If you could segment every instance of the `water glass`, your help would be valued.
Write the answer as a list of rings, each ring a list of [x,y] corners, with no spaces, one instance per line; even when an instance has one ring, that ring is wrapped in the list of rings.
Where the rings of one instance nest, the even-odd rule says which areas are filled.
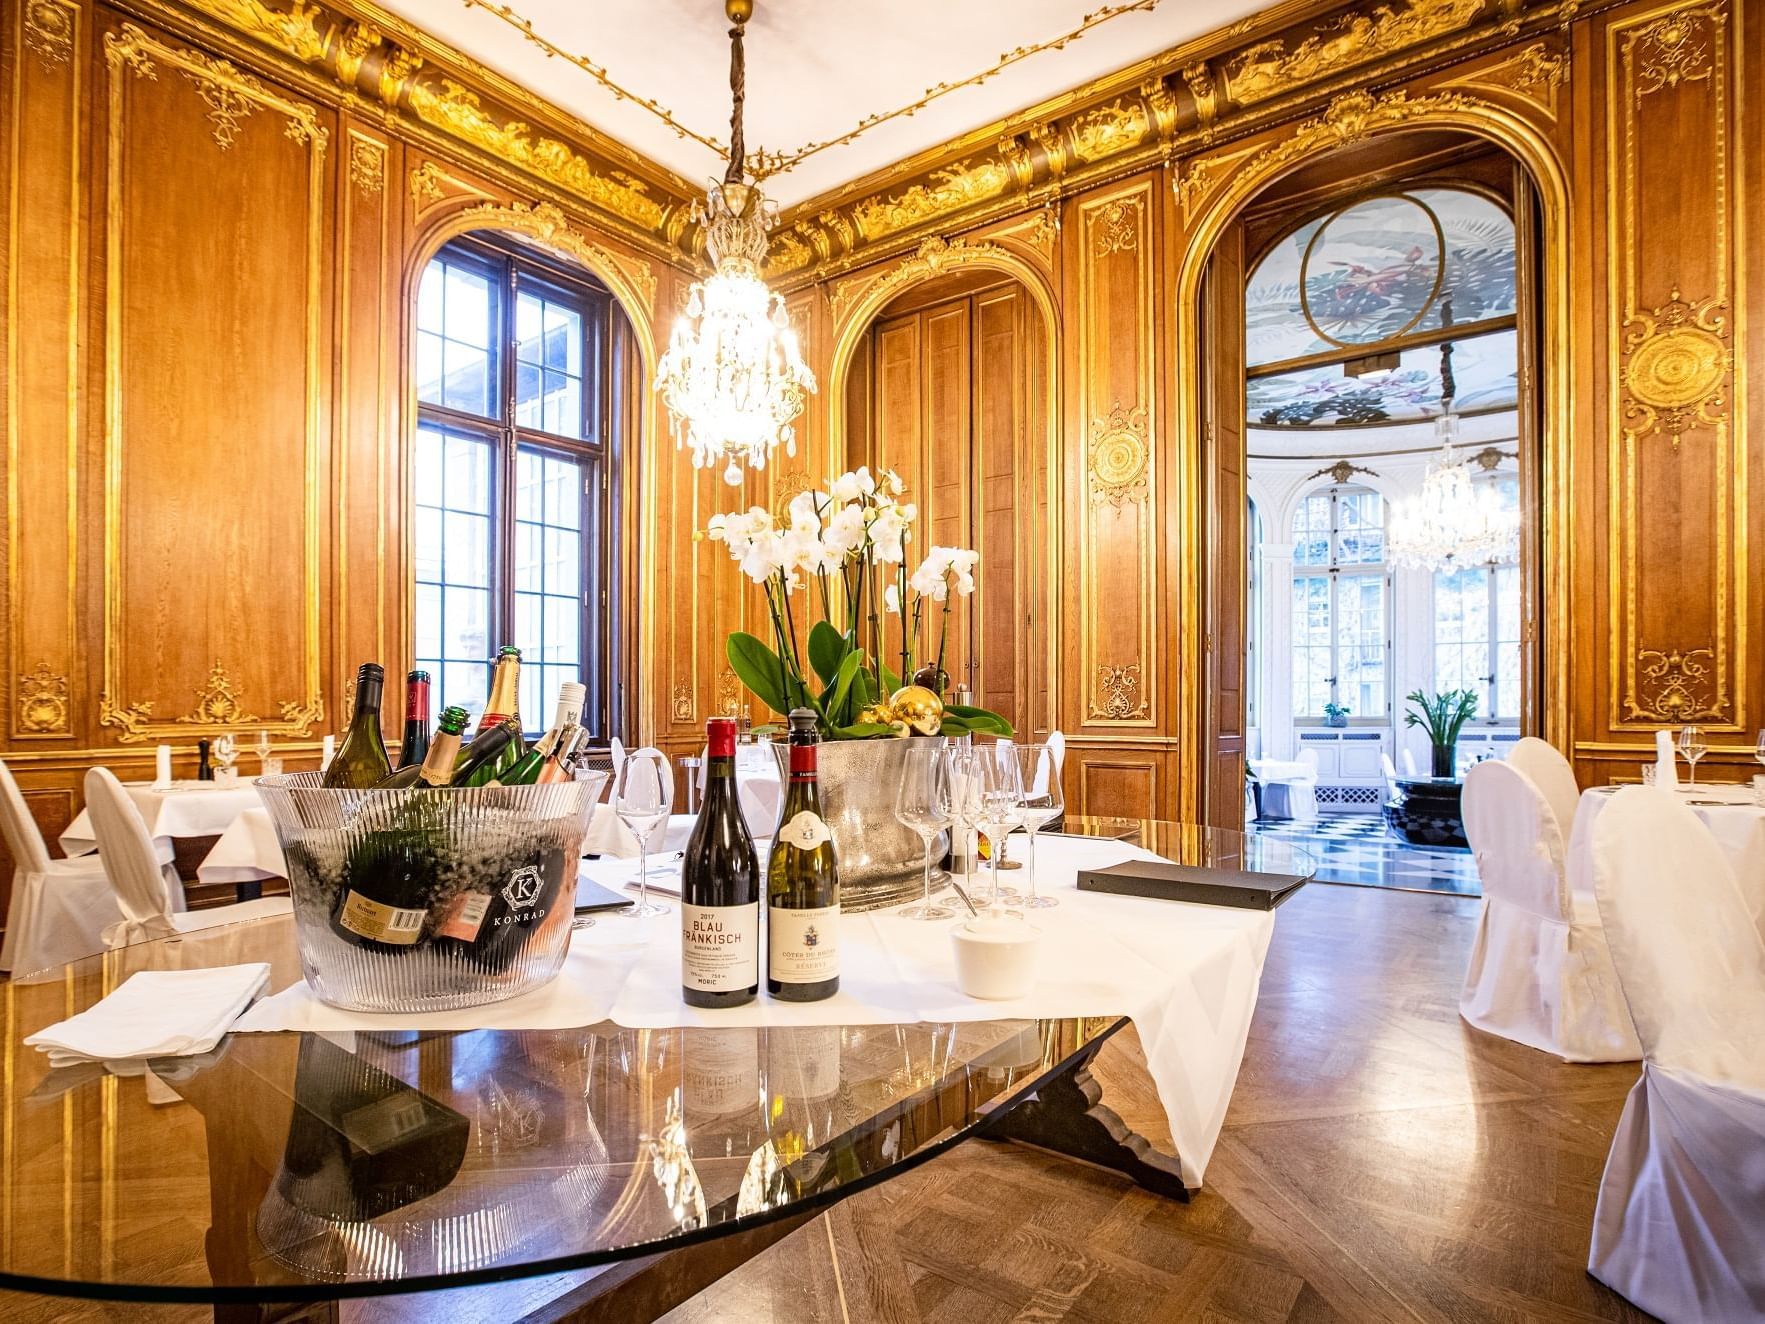
[[[952,911],[931,902],[931,881],[934,845],[939,834],[951,825],[950,766],[944,742],[941,738],[915,738],[908,740],[902,778],[897,788],[894,811],[896,818],[919,836],[924,844],[923,891],[919,902],[896,913],[902,917],[919,920],[940,920],[950,918]]]
[[[1039,894],[1037,887],[1035,834],[1049,822],[1059,818],[1064,808],[1060,771],[1053,750],[1041,742],[1012,745],[1021,792],[1016,813],[1029,841],[1028,894],[1020,903],[1031,909],[1049,908],[1059,904],[1056,898]]]
[[[1677,741],[1678,752],[1687,760],[1690,771],[1688,784],[1695,785],[1695,770],[1697,762],[1704,756],[1708,747],[1701,729],[1695,725],[1686,725],[1679,730]]]
[[[986,834],[995,847],[993,865],[990,869],[989,910],[996,915],[1001,912],[1001,903],[1005,900],[997,866],[997,847],[1021,822],[1018,815],[1023,793],[1014,746],[1007,744],[994,744],[974,748],[971,767],[978,796],[976,827]]]
[[[1657,783],[1657,766],[1653,763],[1646,763],[1641,766],[1641,783],[1646,787],[1654,787]]]
[[[616,912],[624,916],[640,918],[670,913],[672,907],[649,898],[647,887],[647,861],[652,835],[666,824],[671,813],[674,788],[673,769],[667,757],[652,747],[646,747],[628,755],[620,768],[615,788],[615,809],[617,816],[638,841],[640,852],[639,896],[636,904]]]

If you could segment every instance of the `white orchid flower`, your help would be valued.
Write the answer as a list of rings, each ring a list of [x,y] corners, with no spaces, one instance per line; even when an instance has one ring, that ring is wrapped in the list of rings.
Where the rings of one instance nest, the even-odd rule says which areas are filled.
[[[955,575],[957,592],[964,597],[973,594],[976,586],[973,572],[979,562],[979,552],[967,549],[951,549],[950,569]]]
[[[858,500],[862,493],[858,473],[849,472],[836,477],[830,485],[829,496],[831,501],[837,504],[843,504]]]
[[[905,559],[904,541],[907,525],[902,508],[897,506],[886,506],[878,511],[869,528],[876,560],[884,563],[899,564]]]
[[[883,597],[883,604],[885,612],[895,614],[900,614],[901,606],[899,587],[897,583],[890,583],[884,586]]]
[[[909,579],[909,587],[916,593],[940,602],[946,599],[948,591],[949,549],[933,546]]]
[[[836,564],[858,550],[864,542],[866,525],[864,507],[854,502],[845,505],[833,515],[822,534],[822,543],[830,562]]]

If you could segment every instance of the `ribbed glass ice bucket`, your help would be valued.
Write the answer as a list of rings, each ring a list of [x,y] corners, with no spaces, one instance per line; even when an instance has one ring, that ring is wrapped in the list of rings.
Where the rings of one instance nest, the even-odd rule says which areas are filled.
[[[562,966],[569,942],[581,843],[607,774],[594,773],[585,780],[511,787],[339,790],[320,787],[320,773],[309,772],[261,779],[255,785],[275,824],[287,865],[301,963],[307,982],[322,1001],[348,1009],[384,1012],[419,1012],[477,1005],[513,997],[549,982]]]

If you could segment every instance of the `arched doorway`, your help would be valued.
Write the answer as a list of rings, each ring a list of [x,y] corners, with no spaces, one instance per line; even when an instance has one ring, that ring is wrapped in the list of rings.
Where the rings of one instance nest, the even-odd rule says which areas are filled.
[[[1464,128],[1408,128],[1349,143],[1235,189],[1203,218],[1210,249],[1190,252],[1183,281],[1207,327],[1197,371],[1200,492],[1206,683],[1192,710],[1191,767],[1198,811],[1225,825],[1242,813],[1244,764],[1262,755],[1288,761],[1304,748],[1319,759],[1322,807],[1376,813],[1384,785],[1381,764],[1416,756],[1403,726],[1406,693],[1466,688],[1477,692],[1484,717],[1470,744],[1492,750],[1521,731],[1544,732],[1550,706],[1538,625],[1546,616],[1542,550],[1551,459],[1544,441],[1566,385],[1543,352],[1550,294],[1562,284],[1548,257],[1563,228],[1559,194],[1540,190],[1526,153]],[[1457,431],[1460,452],[1486,460],[1487,499],[1517,505],[1522,529],[1513,564],[1394,568],[1371,518],[1405,507],[1444,436]],[[1244,629],[1252,567],[1261,581],[1265,632],[1252,677]],[[1244,492],[1259,491],[1266,509],[1265,543],[1242,558]],[[1505,254],[1505,297],[1492,300],[1487,275]],[[1258,693],[1256,724],[1240,694]]]
[[[832,467],[892,468],[902,475],[920,512],[921,537],[930,545],[971,547],[980,554],[977,594],[954,604],[944,651],[952,690],[968,690],[974,702],[1002,713],[1020,730],[1045,732],[1053,726],[1052,592],[1055,515],[1052,459],[1055,354],[1051,296],[1041,281],[1001,250],[978,245],[979,260],[958,262],[902,280],[885,277],[843,325],[837,340],[830,404],[834,417]],[[937,652],[937,643],[922,637],[924,651]]]
[[[550,209],[481,205],[443,218],[416,247],[406,273],[404,481],[407,652],[434,679],[437,702],[478,710],[485,700],[489,660],[501,644],[523,648],[521,715],[530,732],[546,727],[564,681],[580,681],[589,693],[582,720],[599,741],[636,731],[643,679],[631,666],[637,623],[636,465],[653,454],[654,411],[646,386],[655,358],[646,305],[625,268]]]

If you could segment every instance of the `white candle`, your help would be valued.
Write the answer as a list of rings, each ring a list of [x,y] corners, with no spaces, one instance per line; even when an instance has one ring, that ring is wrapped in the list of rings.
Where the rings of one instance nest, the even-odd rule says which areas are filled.
[[[169,786],[172,780],[172,747],[167,744],[159,744],[156,749],[155,784],[159,786]]]
[[[323,737],[321,757],[321,771],[328,767],[334,756],[335,752],[336,740],[334,734],[327,734]]]

